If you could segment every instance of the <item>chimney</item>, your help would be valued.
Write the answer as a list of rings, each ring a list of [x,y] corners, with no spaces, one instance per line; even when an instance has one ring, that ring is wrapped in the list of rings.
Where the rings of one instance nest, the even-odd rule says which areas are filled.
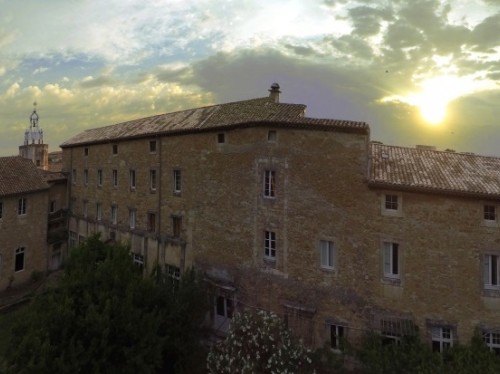
[[[279,84],[278,83],[274,83],[270,86],[272,87],[269,89],[270,94],[269,96],[272,100],[273,102],[278,103],[279,103],[279,97],[280,93],[281,93]]]

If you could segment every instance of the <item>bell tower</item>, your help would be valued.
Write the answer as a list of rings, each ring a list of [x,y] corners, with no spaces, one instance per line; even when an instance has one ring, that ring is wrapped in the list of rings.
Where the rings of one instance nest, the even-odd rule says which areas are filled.
[[[23,145],[19,147],[19,155],[24,158],[31,159],[37,167],[44,170],[48,170],[48,145],[43,143],[43,130],[39,126],[39,117],[36,110],[37,103],[35,101],[33,111],[29,118],[30,122],[30,126],[25,132]]]

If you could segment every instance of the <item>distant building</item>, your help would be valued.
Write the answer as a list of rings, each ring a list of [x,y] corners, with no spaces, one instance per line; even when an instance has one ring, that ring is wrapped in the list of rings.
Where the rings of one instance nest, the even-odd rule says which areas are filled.
[[[36,102],[35,107],[30,117],[30,126],[25,132],[23,145],[19,146],[19,153],[21,157],[32,160],[35,165],[41,169],[48,170],[48,145],[43,142],[43,131],[39,125],[39,117],[36,111]]]
[[[158,263],[177,279],[189,265],[204,270],[217,292],[211,313],[213,330],[223,333],[228,327],[235,309],[260,308],[280,313],[289,327],[309,344],[319,346],[328,341],[333,349],[341,349],[342,338],[355,344],[365,330],[379,331],[387,342],[398,342],[403,334],[413,333],[418,325],[424,338],[438,351],[459,341],[467,342],[476,327],[483,331],[484,340],[492,350],[500,350],[500,216],[500,159],[453,152],[440,152],[428,147],[411,148],[395,147],[370,142],[369,126],[363,122],[305,117],[305,105],[279,103],[279,86],[275,83],[266,97],[169,113],[85,131],[63,142],[63,172],[69,174],[68,195],[70,200],[69,245],[74,246],[93,233],[101,233],[102,239],[129,242],[134,262],[149,271]]]

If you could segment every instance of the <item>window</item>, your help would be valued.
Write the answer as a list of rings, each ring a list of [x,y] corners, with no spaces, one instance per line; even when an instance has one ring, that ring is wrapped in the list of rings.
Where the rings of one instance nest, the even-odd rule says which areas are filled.
[[[135,170],[130,170],[129,173],[129,183],[131,191],[136,189],[136,175]]]
[[[399,245],[398,243],[388,242],[384,242],[384,252],[383,256],[384,264],[384,277],[390,278],[394,278],[399,279],[400,277],[400,267],[399,260],[400,256]]]
[[[84,169],[84,185],[88,185],[88,169]]]
[[[3,203],[4,202],[0,201],[0,219],[4,218],[3,217]]]
[[[341,325],[337,325],[333,324],[329,325],[330,335],[330,345],[332,349],[337,350],[342,350],[344,349],[344,345],[345,327]]]
[[[77,173],[76,169],[73,169],[72,172],[72,183],[75,184],[76,184],[77,180]]]
[[[136,221],[136,211],[131,209],[130,211],[129,209],[129,225],[130,229],[135,229]]]
[[[276,142],[277,138],[277,132],[274,130],[269,130],[268,133],[268,142]]]
[[[381,319],[380,324],[382,340],[382,345],[395,344],[399,344],[401,340],[402,334],[401,321],[398,319]]]
[[[113,169],[112,172],[113,187],[115,187],[115,189],[118,185],[118,171],[117,169]]]
[[[90,148],[86,147],[84,149],[84,156],[88,156],[89,154],[89,149]]]
[[[320,243],[320,263],[322,268],[333,270],[335,267],[335,252],[333,242],[329,241],[321,240]]]
[[[269,231],[265,231],[265,249],[264,253],[266,259],[273,260],[273,262],[276,258],[276,236],[275,232]]]
[[[180,193],[181,191],[181,170],[174,170],[174,193]]]
[[[264,197],[270,198],[274,198],[275,196],[275,171],[271,170],[265,170],[264,177]]]
[[[169,277],[177,281],[180,280],[180,268],[176,267],[177,266],[169,265],[167,264],[166,266],[167,274]]]
[[[102,207],[101,203],[96,203],[96,220],[98,221],[102,220]]]
[[[157,183],[156,178],[156,170],[150,170],[150,190],[152,191],[156,191],[156,187]]]
[[[153,232],[157,231],[156,230],[156,217],[155,213],[148,213],[147,218],[147,227],[148,231]]]
[[[112,153],[113,155],[117,155],[118,153],[118,146],[117,144],[113,144],[112,147]]]
[[[77,233],[72,231],[69,231],[69,247],[72,248],[76,247],[77,243],[78,237]]]
[[[133,253],[132,252],[132,257],[134,265],[135,265],[141,269],[141,271],[144,267],[144,256],[139,254]]]
[[[50,201],[49,206],[49,213],[54,213],[56,209],[56,202],[57,201],[54,200]],[[1,219],[1,214],[0,217]]]
[[[219,143],[220,144],[225,143],[225,133],[218,133],[217,136],[217,143]]]
[[[25,248],[23,247],[19,247],[15,252],[15,272],[21,271],[24,270],[25,262]]]
[[[115,225],[117,224],[117,221],[118,207],[114,205],[111,208],[111,223]]]
[[[484,288],[489,289],[496,289],[500,290],[499,274],[500,266],[500,256],[495,254],[485,254],[483,258],[483,274]]]
[[[490,350],[494,352],[496,355],[500,355],[500,332],[483,332],[483,340]]]
[[[432,341],[432,348],[434,352],[438,352],[442,353],[446,349],[453,346],[453,330],[449,327],[441,327],[435,326],[430,328],[430,330]]]
[[[157,145],[157,144],[156,140],[151,140],[153,141],[149,141],[149,152],[152,153],[156,153]]]
[[[102,186],[103,182],[103,176],[102,169],[98,169],[97,172],[97,184],[98,186]]]
[[[223,296],[217,296],[216,299],[216,314],[223,317],[231,319],[233,315],[233,301],[231,298],[227,298]]]
[[[484,220],[489,221],[496,221],[496,207],[492,205],[484,205],[484,215],[483,213]]]
[[[175,238],[179,238],[181,234],[182,224],[182,217],[177,216],[173,216],[172,219],[173,233],[173,237]]]
[[[24,197],[23,197],[18,200],[18,215],[26,215],[27,209],[27,199]]]
[[[397,211],[398,209],[398,196],[396,195],[392,195],[389,194],[385,195],[385,209],[388,210],[393,210]]]

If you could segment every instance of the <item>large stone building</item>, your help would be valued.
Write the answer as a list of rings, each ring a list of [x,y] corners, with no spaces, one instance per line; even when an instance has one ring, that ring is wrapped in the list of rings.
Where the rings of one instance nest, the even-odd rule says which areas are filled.
[[[204,270],[218,291],[211,317],[214,329],[224,332],[235,309],[260,308],[279,313],[293,330],[314,345],[330,344],[338,349],[343,336],[354,343],[365,330],[377,330],[390,342],[418,328],[437,351],[457,341],[467,342],[476,327],[481,329],[490,348],[500,349],[500,239],[498,209],[500,198],[500,159],[453,152],[439,152],[428,147],[408,148],[386,146],[371,141],[367,123],[305,117],[305,105],[279,103],[279,85],[272,86],[268,97],[175,112],[94,129],[76,135],[63,144],[63,170],[71,175],[68,192],[71,200],[69,239],[70,246],[99,231],[103,238],[130,243],[134,261],[149,271],[158,262],[176,277],[191,265]]]

